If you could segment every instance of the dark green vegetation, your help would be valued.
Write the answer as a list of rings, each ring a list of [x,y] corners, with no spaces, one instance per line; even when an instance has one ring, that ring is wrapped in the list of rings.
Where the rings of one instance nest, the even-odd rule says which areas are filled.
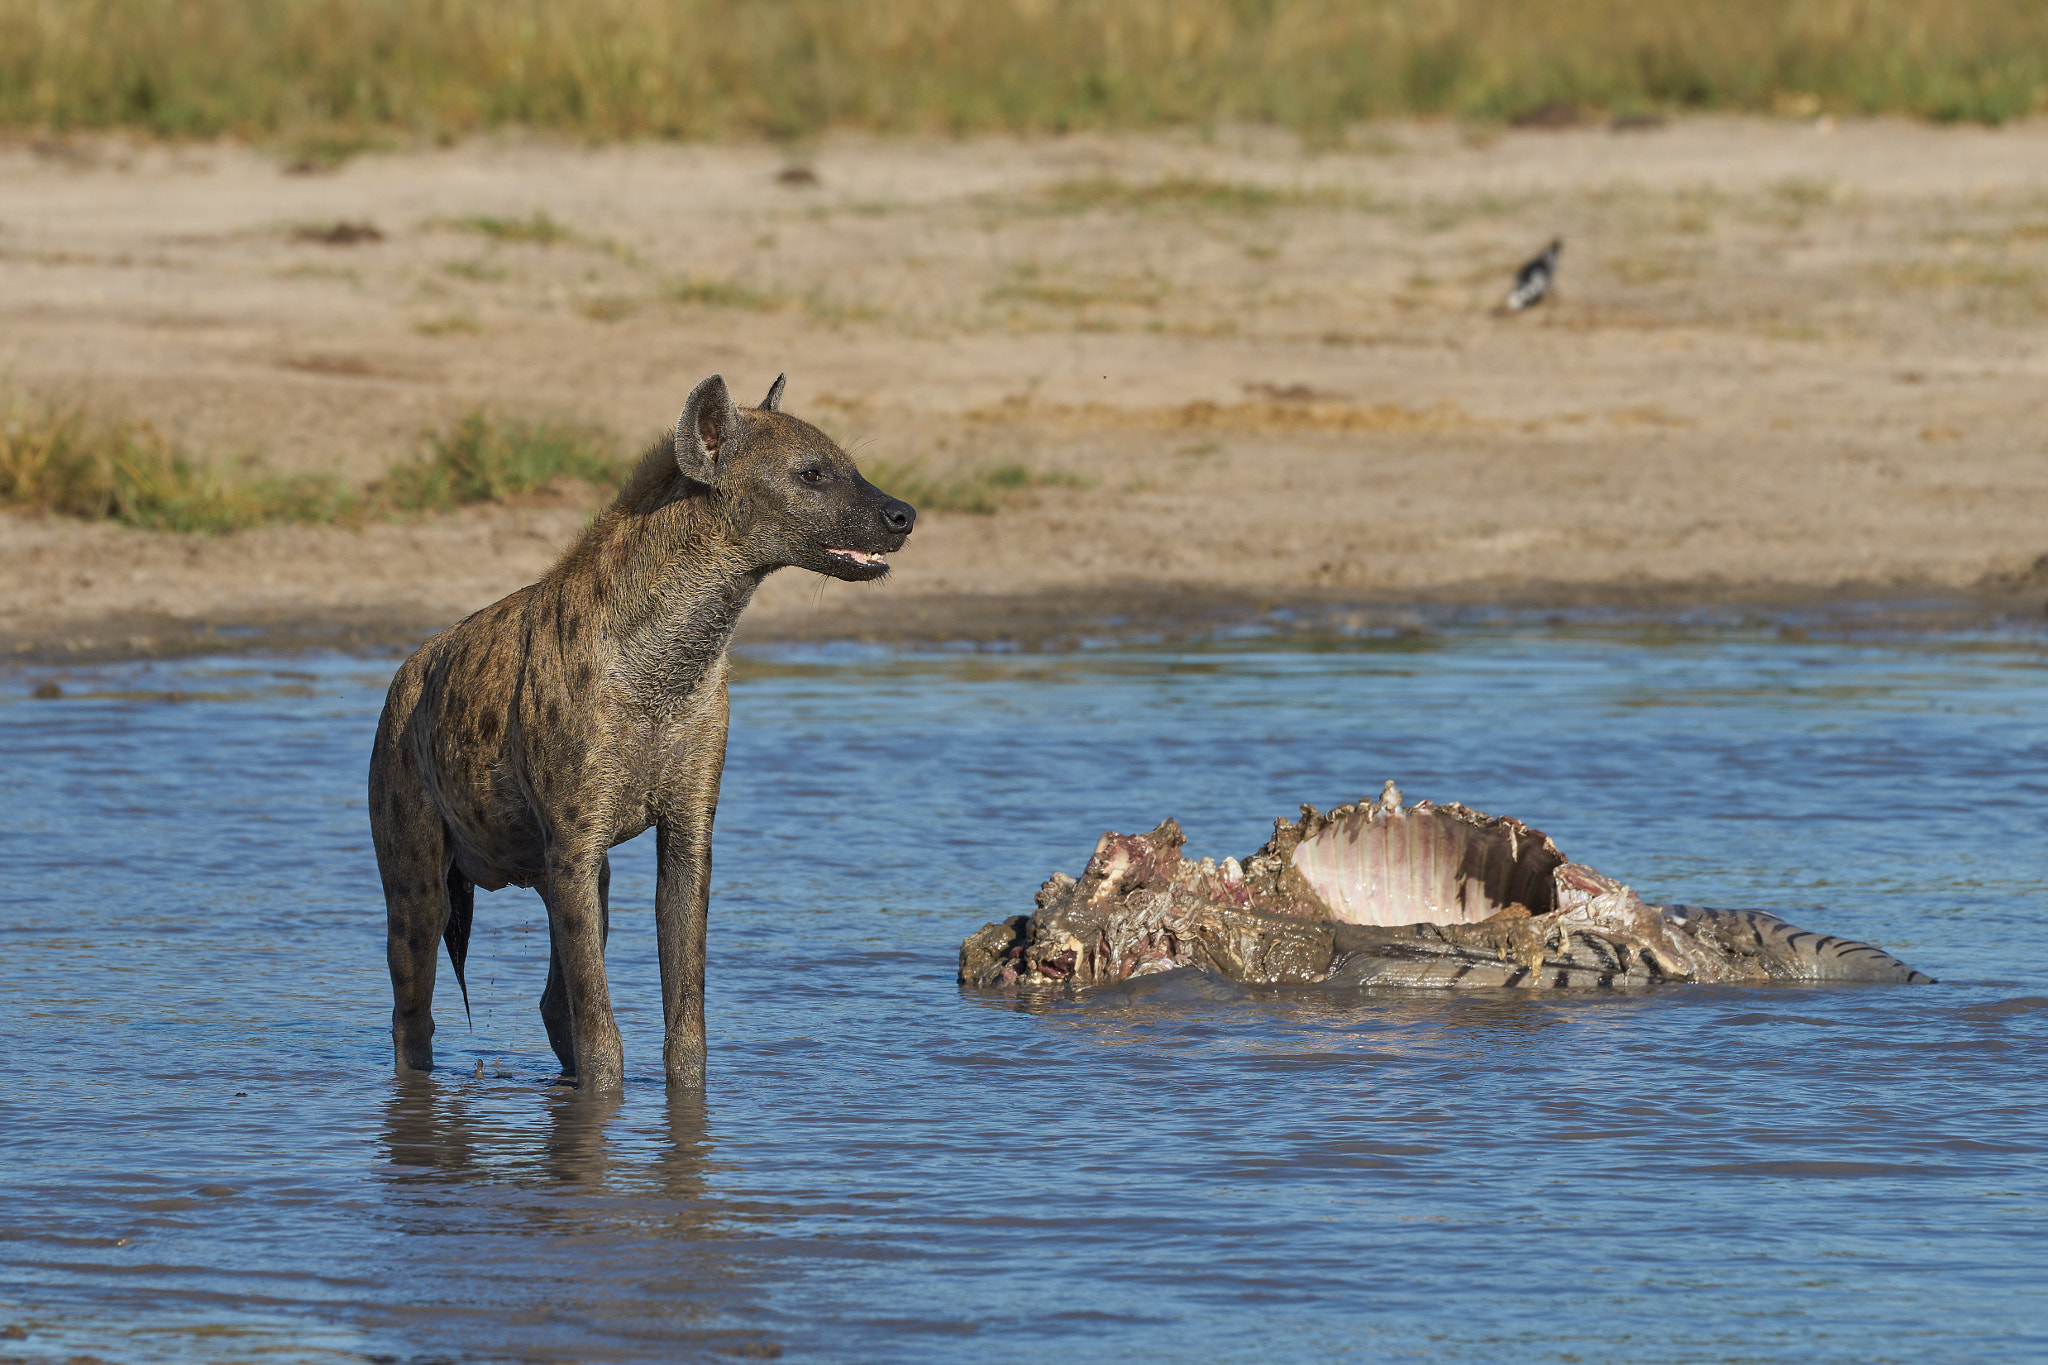
[[[558,420],[509,418],[476,408],[421,436],[418,454],[389,468],[382,479],[360,489],[329,475],[270,473],[254,455],[225,465],[194,456],[143,420],[96,410],[83,402],[16,397],[0,402],[0,509],[178,532],[219,533],[271,524],[348,524],[501,501],[573,480],[607,495],[623,481],[637,455],[601,429]],[[876,461],[866,471],[873,482],[925,511],[993,515],[1009,495],[1036,487],[1086,487],[1079,476],[1012,463],[931,474],[919,461]]]
[[[945,131],[1144,127],[1235,120],[1277,123],[1325,137],[1364,117],[1414,113],[1560,118],[1574,110],[1727,109],[1908,113],[1938,119],[2003,120],[2048,107],[2048,7],[2037,0],[1723,0],[1710,6],[1673,0],[1461,0],[956,0],[598,0],[574,6],[515,0],[0,0],[0,124],[53,129],[134,127],[169,136],[243,135],[286,139],[309,167],[330,164],[391,134],[442,136],[517,124],[599,137],[798,136],[834,127]]]
[[[419,454],[390,468],[383,479],[361,490],[329,475],[271,473],[260,468],[254,457],[224,468],[183,450],[146,421],[95,411],[84,403],[16,398],[0,408],[0,509],[114,522],[154,530],[217,533],[275,523],[348,523],[505,499],[571,478],[607,490],[621,481],[630,461],[606,433],[556,422],[501,419],[479,410],[461,415],[444,429],[424,433]]]
[[[456,506],[501,500],[509,496],[533,492],[559,479],[576,479],[605,491],[617,486],[630,468],[630,461],[607,433],[551,421],[500,420],[478,410],[458,417],[445,431],[426,433],[420,456],[395,466],[365,494],[372,511],[450,510]]]
[[[0,507],[172,531],[225,531],[276,522],[323,522],[355,515],[361,498],[335,479],[315,476],[280,476],[243,469],[230,475],[187,454],[145,421],[97,413],[82,404],[16,399],[0,409]]]

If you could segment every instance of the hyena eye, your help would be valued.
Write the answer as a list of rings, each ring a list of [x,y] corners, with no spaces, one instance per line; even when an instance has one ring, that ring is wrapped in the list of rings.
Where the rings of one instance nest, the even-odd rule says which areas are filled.
[[[817,467],[807,467],[800,471],[798,476],[803,483],[812,486],[817,486],[823,481],[824,477],[823,471]]]

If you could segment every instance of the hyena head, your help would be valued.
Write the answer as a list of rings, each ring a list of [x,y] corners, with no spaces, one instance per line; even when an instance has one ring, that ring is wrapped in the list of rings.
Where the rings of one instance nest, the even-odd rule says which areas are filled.
[[[683,476],[710,489],[724,519],[762,568],[799,567],[851,582],[878,579],[890,572],[885,555],[902,547],[917,516],[912,506],[880,491],[862,477],[850,456],[819,429],[779,410],[786,378],[779,375],[760,406],[746,411],[735,407],[722,376],[713,375],[694,387],[678,421],[674,438],[675,457]]]

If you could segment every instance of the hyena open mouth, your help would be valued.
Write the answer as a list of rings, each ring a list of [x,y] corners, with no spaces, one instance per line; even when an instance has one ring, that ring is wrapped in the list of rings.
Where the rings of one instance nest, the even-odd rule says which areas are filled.
[[[1079,880],[1057,873],[1037,892],[1038,913],[988,925],[961,946],[960,982],[974,988],[1087,988],[1163,971],[1194,969],[1250,984],[1616,989],[1670,982],[1932,982],[1931,978],[1873,946],[1797,928],[1764,911],[1647,904],[1621,883],[1567,859],[1548,837],[1514,819],[1490,816],[1458,804],[1405,806],[1391,781],[1382,797],[1322,813],[1304,805],[1299,821],[1276,820],[1274,838],[1244,862],[1184,859],[1182,830],[1171,818],[1146,835],[1103,834]]]

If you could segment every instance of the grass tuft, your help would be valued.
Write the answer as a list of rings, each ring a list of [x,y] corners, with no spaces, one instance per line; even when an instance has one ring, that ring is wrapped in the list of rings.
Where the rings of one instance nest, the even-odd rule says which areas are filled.
[[[444,430],[425,432],[420,455],[391,467],[369,493],[372,510],[406,512],[439,511],[531,493],[561,479],[575,479],[607,491],[617,486],[632,467],[609,435],[588,427],[547,420],[501,419],[479,409],[461,415]]]
[[[509,276],[509,271],[484,259],[446,261],[440,266],[444,274],[478,283],[493,283],[505,281]]]
[[[1052,186],[1046,192],[1052,208],[1059,212],[1077,212],[1097,208],[1175,211],[1200,210],[1251,215],[1285,207],[1340,205],[1344,196],[1331,191],[1288,190],[1250,184],[1216,181],[1198,177],[1171,177],[1135,184],[1113,178],[1097,177],[1068,180]]]
[[[531,493],[568,478],[608,493],[623,481],[633,464],[607,433],[562,421],[501,419],[479,409],[460,415],[444,428],[423,433],[420,453],[389,468],[382,480],[360,491],[331,476],[266,473],[249,461],[225,468],[187,453],[145,420],[94,411],[82,402],[13,397],[0,400],[0,507],[21,513],[111,522],[151,530],[215,534],[274,524],[358,524],[365,518],[444,510]]]
[[[496,241],[532,243],[546,246],[575,239],[575,233],[543,212],[537,211],[524,219],[499,217],[487,215],[473,215],[447,220],[446,225],[455,229],[480,235]]]
[[[413,331],[421,336],[433,337],[479,335],[483,330],[482,323],[472,314],[459,312],[416,321],[413,325]]]
[[[13,399],[0,408],[0,505],[11,510],[107,521],[153,530],[218,533],[278,522],[321,523],[350,517],[356,500],[341,482],[327,476],[255,474],[229,475],[187,454],[146,421],[92,413],[83,403]]]
[[[705,279],[685,277],[669,283],[662,291],[662,296],[670,302],[703,307],[765,312],[781,310],[789,301],[778,292],[757,290],[729,279]]]
[[[863,470],[864,476],[884,491],[924,511],[991,515],[998,512],[1008,497],[1032,488],[1059,487],[1082,489],[1091,486],[1088,480],[1069,472],[1034,469],[1016,462],[936,475],[927,471],[921,461],[875,460]]]

